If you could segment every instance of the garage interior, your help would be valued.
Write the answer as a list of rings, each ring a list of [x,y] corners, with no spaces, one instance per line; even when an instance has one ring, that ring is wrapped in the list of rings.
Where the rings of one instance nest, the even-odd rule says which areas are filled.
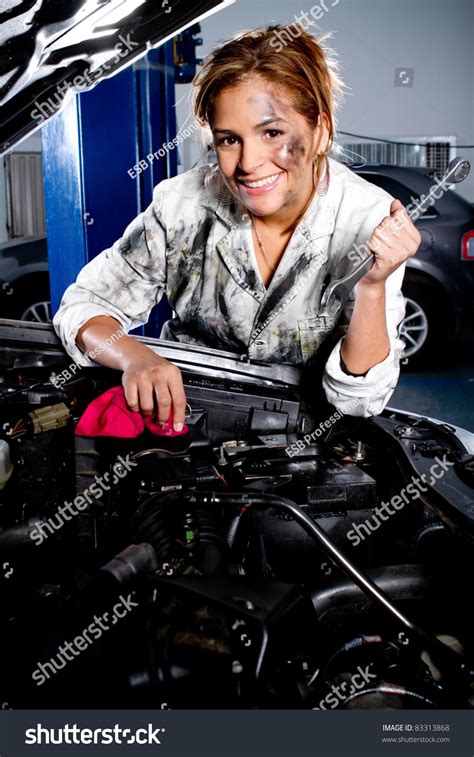
[[[8,707],[239,708],[375,708],[472,708],[473,630],[463,591],[464,577],[471,575],[474,516],[474,171],[452,186],[415,221],[422,237],[419,252],[408,261],[403,287],[407,311],[398,333],[406,345],[399,381],[384,413],[369,420],[348,417],[323,428],[296,367],[242,361],[233,353],[157,341],[172,310],[165,297],[133,335],[181,367],[186,378],[188,449],[183,437],[157,439],[142,425],[136,434],[129,413],[116,437],[75,436],[71,420],[122,382],[118,372],[103,366],[74,368],[50,324],[65,291],[86,264],[121,237],[126,226],[148,207],[159,182],[216,161],[193,117],[190,99],[193,77],[215,46],[239,31],[274,24],[292,24],[306,10],[312,34],[330,33],[347,89],[338,117],[333,157],[407,206],[437,186],[454,160],[474,161],[474,6],[471,0],[328,0],[304,7],[300,0],[158,0],[80,0],[56,5],[43,0],[6,0],[0,11],[0,246],[0,401],[4,434],[0,436],[0,545],[4,569],[0,587],[8,612],[0,621],[8,642],[0,653],[3,675],[0,698]],[[94,613],[105,610],[124,590],[136,592],[140,606],[96,645],[86,638],[82,665],[63,663],[56,649]],[[354,667],[371,664],[378,680],[364,692],[328,699],[329,685],[350,679]],[[413,503],[406,492],[413,477],[431,476],[430,493]],[[65,499],[79,511],[70,525],[56,507]],[[387,525],[382,505],[408,506]],[[114,475],[115,490],[107,491],[104,475]],[[432,468],[447,459],[438,479]],[[316,654],[313,633],[322,641]],[[137,642],[124,652],[128,637]]]

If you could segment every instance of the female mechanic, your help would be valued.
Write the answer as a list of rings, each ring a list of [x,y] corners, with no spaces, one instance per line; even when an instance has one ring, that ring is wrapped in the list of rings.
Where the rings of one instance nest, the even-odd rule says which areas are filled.
[[[401,288],[405,261],[418,250],[420,236],[401,203],[330,156],[335,130],[335,110],[343,90],[335,62],[323,43],[305,31],[282,46],[285,27],[276,26],[242,32],[213,51],[194,78],[194,111],[197,121],[210,133],[218,164],[199,166],[156,185],[151,205],[128,225],[122,237],[87,264],[66,291],[52,323],[69,354],[81,367],[99,363],[121,371],[125,397],[130,409],[156,418],[163,425],[172,411],[175,431],[183,429],[186,401],[180,369],[125,333],[147,322],[152,308],[166,292],[175,316],[162,327],[161,338],[236,352],[255,360],[303,365],[315,355],[325,337],[339,324],[319,315],[323,285],[349,272],[354,264],[351,252],[366,244],[376,254],[373,268],[357,283],[345,313],[345,334],[335,344],[324,367],[323,386],[327,399],[342,412],[367,417],[381,412],[396,385],[403,343],[396,334],[405,312]]]

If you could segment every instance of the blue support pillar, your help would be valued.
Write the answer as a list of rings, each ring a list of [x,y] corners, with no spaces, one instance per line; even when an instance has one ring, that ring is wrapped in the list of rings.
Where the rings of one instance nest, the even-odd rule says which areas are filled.
[[[53,313],[57,310],[64,291],[85,264],[120,237],[127,225],[151,203],[153,187],[160,181],[177,173],[177,150],[166,150],[165,158],[146,159],[176,135],[174,87],[173,42],[169,41],[111,79],[100,82],[93,90],[76,96],[62,112],[46,123],[43,129],[43,164],[49,265]],[[169,305],[163,302],[154,311],[148,324],[135,332],[156,337],[170,312]],[[132,169],[143,160],[141,173]]]

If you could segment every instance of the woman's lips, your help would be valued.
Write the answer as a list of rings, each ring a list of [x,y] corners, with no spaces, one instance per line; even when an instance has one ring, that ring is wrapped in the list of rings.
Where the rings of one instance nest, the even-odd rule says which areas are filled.
[[[272,182],[259,187],[250,187],[242,183],[242,181],[237,180],[238,186],[246,193],[253,196],[265,194],[272,190],[281,180],[285,172],[280,172],[275,178]]]

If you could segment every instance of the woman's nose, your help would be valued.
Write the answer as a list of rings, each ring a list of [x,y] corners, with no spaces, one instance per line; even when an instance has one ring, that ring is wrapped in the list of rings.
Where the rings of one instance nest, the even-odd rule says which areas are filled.
[[[265,157],[262,150],[262,147],[252,141],[242,143],[240,158],[238,166],[241,171],[248,175],[252,175],[256,173],[259,167],[265,163]]]

